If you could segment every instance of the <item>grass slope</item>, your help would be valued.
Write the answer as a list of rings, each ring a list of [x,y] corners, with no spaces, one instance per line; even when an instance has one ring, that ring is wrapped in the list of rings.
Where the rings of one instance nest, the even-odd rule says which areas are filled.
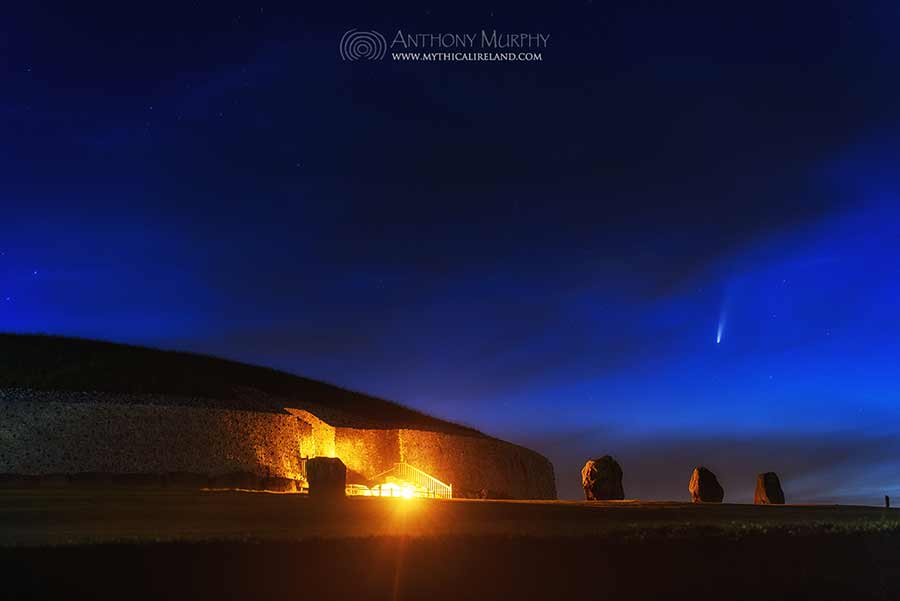
[[[214,406],[261,411],[280,411],[284,400],[312,402],[391,427],[406,427],[481,436],[476,430],[441,420],[390,401],[273,369],[191,353],[169,351],[91,340],[39,335],[0,334],[0,388],[25,388],[39,390],[169,395],[215,400]],[[249,387],[276,398],[268,399],[239,393]]]

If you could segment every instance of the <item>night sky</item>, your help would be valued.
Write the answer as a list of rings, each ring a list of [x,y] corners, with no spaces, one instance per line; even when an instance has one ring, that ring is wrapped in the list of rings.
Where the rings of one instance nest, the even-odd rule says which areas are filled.
[[[717,473],[731,501],[750,501],[757,472],[779,471],[789,501],[881,503],[884,494],[900,495],[900,34],[897,3],[594,3],[555,8],[410,4],[387,8],[343,3],[304,9],[300,2],[161,6],[151,3],[2,6],[0,20],[0,330],[74,335],[213,354],[278,368],[387,397],[535,449],[554,461],[561,498],[581,496],[579,469],[586,458],[611,452],[623,466],[628,497],[686,499],[691,468],[702,463]],[[342,61],[338,40],[349,28],[393,32],[540,32],[551,35],[541,62],[460,62]]]

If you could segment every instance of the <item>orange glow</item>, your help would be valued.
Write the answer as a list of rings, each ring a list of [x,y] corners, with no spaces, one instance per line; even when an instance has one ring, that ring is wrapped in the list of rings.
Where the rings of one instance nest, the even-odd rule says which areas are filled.
[[[383,480],[381,484],[377,484],[371,488],[373,496],[398,496],[406,498],[416,497],[431,498],[452,498],[452,486],[444,483],[424,472],[406,463],[395,463],[393,467],[374,477],[374,481]]]
[[[367,486],[359,484],[349,484],[346,488],[346,492],[347,496],[372,496],[372,492]]]
[[[389,481],[374,486],[370,489],[369,494],[371,496],[390,497],[394,498],[409,499],[417,497],[429,497],[428,491],[418,489],[413,485],[406,483],[394,481]]]

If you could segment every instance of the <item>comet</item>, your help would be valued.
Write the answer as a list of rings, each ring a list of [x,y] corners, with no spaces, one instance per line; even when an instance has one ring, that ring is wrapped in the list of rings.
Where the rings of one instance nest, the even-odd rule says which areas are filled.
[[[727,315],[725,310],[723,307],[718,324],[716,339],[716,344],[720,344],[724,333],[726,322]]]

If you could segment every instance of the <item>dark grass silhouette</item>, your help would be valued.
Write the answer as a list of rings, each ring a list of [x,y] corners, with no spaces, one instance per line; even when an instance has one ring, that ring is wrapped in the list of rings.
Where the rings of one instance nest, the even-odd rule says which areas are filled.
[[[319,502],[302,495],[192,491],[64,490],[4,490],[0,496],[0,560],[5,598],[102,599],[284,599],[616,599],[741,598],[896,599],[900,593],[900,511],[866,507],[613,502],[446,501],[361,498]]]
[[[231,539],[260,541],[301,540],[318,537],[339,538],[401,535],[419,537],[503,535],[507,537],[572,538],[595,536],[625,541],[649,536],[702,539],[706,532],[740,538],[755,534],[784,531],[805,534],[853,535],[857,533],[900,532],[900,511],[858,506],[827,506],[704,504],[661,502],[549,502],[355,498],[319,503],[305,495],[194,490],[70,489],[7,489],[0,491],[0,546],[155,541],[200,542]]]
[[[254,543],[219,542],[191,544],[135,544],[0,550],[0,563],[4,569],[4,592],[9,598],[174,599],[390,599],[394,600],[525,599],[613,599],[636,600],[691,598],[746,599],[895,599],[900,592],[900,564],[896,551],[900,538],[894,535],[795,536],[769,533],[737,538],[710,535],[689,539],[654,538],[625,542],[596,538],[561,539],[482,537],[423,539],[394,537]]]
[[[171,395],[171,402],[206,405],[224,408],[277,412],[290,400],[311,402],[389,427],[406,427],[477,436],[485,436],[477,430],[436,418],[391,401],[273,369],[192,353],[161,350],[92,340],[40,335],[0,334],[0,388],[20,388],[57,391]],[[250,389],[264,394],[248,393]]]

